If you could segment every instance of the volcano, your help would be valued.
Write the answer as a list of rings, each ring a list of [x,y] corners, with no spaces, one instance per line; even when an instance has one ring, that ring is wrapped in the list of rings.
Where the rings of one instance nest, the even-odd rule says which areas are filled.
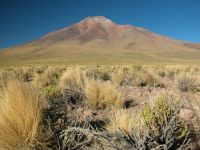
[[[26,44],[4,49],[0,53],[0,64],[12,64],[53,63],[76,64],[128,64],[136,62],[190,62],[199,62],[200,56],[200,44],[193,43],[174,39],[169,37],[157,34],[143,28],[130,25],[120,25],[103,16],[97,16],[93,17],[88,17],[73,25],[48,34],[36,40]]]

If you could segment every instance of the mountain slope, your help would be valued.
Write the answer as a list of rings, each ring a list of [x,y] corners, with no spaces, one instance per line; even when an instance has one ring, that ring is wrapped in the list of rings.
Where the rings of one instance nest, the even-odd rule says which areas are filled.
[[[106,18],[101,16],[89,17],[69,27],[48,34],[33,42],[15,47],[6,49],[0,53],[0,64],[6,64],[13,63],[17,64],[32,63],[52,63],[83,64],[108,64],[106,63],[125,64],[132,63],[136,61],[155,62],[197,62],[200,58],[200,44],[196,44],[177,40],[162,36],[141,28],[130,25],[119,25]]]

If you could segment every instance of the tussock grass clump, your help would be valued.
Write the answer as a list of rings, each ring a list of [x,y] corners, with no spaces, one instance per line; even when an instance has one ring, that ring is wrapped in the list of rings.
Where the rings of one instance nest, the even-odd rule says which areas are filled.
[[[123,107],[124,101],[124,97],[122,94],[118,93],[115,87],[109,82],[105,82],[98,80],[87,80],[85,84],[85,88],[84,89],[87,103],[93,108],[99,108],[112,107],[110,106],[117,107]]]
[[[199,91],[199,87],[197,83],[195,78],[191,76],[184,74],[180,74],[177,78],[177,87],[183,92],[184,92],[193,91],[191,92]]]
[[[4,71],[1,71],[0,74],[0,91],[2,91],[2,89],[5,85],[5,83],[7,80],[8,76],[8,72]]]
[[[121,86],[122,85],[124,81],[126,76],[125,72],[121,69],[120,69],[116,72],[112,73],[111,77],[112,75],[112,81],[115,86]]]
[[[160,87],[158,86],[162,87],[164,86],[162,82],[161,82],[159,77],[152,73],[148,71],[144,71],[142,72],[140,73],[142,74],[138,74],[138,77],[136,82],[138,86],[147,86]]]
[[[43,73],[47,68],[47,66],[38,66],[34,68],[34,71],[39,74]]]
[[[106,81],[111,79],[111,77],[108,70],[107,69],[99,68],[90,68],[86,70],[86,76],[90,79],[94,79],[99,80]]]
[[[82,102],[85,98],[85,96],[83,88],[86,79],[85,74],[80,68],[69,68],[62,76],[60,79],[60,81],[59,86],[63,95],[67,102],[69,102],[75,104]]]
[[[11,70],[7,71],[5,71],[6,75],[6,78],[14,79],[13,78],[18,80],[22,82],[28,82],[32,80],[34,73],[33,74],[33,69],[28,67],[24,67],[20,68],[15,68]]]
[[[161,77],[165,77],[166,76],[166,72],[163,70],[161,69],[157,71],[157,74]]]
[[[114,114],[110,117],[107,125],[106,128],[108,131],[113,133],[121,130],[127,132],[132,132],[139,124],[139,118],[137,118],[136,114],[134,114],[131,110],[123,109],[118,109],[120,110],[116,110]]]
[[[168,70],[166,74],[166,76],[170,79],[174,80],[175,76],[175,72],[172,70]]]
[[[37,86],[41,87],[45,87],[51,85],[55,85],[58,77],[58,73],[56,69],[52,67],[47,68],[42,74],[36,74],[35,76],[35,80],[34,84]]]
[[[41,115],[43,106],[43,102],[41,98],[38,94],[38,91],[27,85],[23,84],[18,81],[9,81],[3,91],[2,97],[0,97],[0,149],[10,150],[33,149],[40,145],[41,147],[43,143],[40,143],[41,131],[41,125],[40,127],[41,119]]]
[[[61,76],[59,85],[61,89],[62,90],[66,90],[64,89],[69,88],[75,86],[83,86],[85,79],[86,78],[85,75],[84,71],[77,67],[73,68],[68,68],[66,72],[63,72],[65,73]]]

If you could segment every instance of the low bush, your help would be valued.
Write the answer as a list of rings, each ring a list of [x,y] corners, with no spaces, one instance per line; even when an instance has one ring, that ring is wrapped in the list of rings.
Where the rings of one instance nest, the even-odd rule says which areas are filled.
[[[55,85],[57,81],[59,76],[58,73],[55,68],[51,67],[47,68],[42,74],[36,74],[35,77],[34,84],[37,86],[41,87],[45,87],[51,85]]]
[[[51,106],[55,107],[55,105],[62,105],[64,103],[63,98],[63,93],[62,95],[61,91],[57,86],[53,85],[48,85],[50,86],[44,87],[43,92],[45,97],[50,105]]]
[[[150,143],[149,142],[150,149],[152,148],[159,147],[173,150],[174,149],[181,148],[185,143],[187,139],[189,133],[189,129],[188,128],[180,118],[179,115],[179,111],[178,104],[174,105],[174,99],[170,94],[164,93],[157,97],[153,106],[148,106],[143,109],[142,114],[142,119],[144,123],[145,130],[146,130],[150,133],[148,133],[151,138]],[[158,143],[154,145],[153,143]]]
[[[83,88],[79,86],[72,86],[68,88],[66,88],[63,92],[63,96],[66,102],[73,104],[80,104],[84,101],[82,100],[85,100],[85,94]]]
[[[165,71],[161,70],[158,70],[157,73],[160,77],[165,77],[166,75]]]
[[[106,81],[111,79],[111,77],[108,71],[102,69],[96,68],[90,68],[92,69],[88,69],[86,72],[86,76],[90,79],[92,79]]]
[[[85,98],[85,94],[83,88],[83,87],[85,83],[86,78],[84,72],[79,68],[69,68],[62,76],[60,80],[60,84],[59,84],[61,91],[66,102],[69,102],[73,104],[80,104]]]
[[[183,92],[193,91],[191,92],[199,91],[199,87],[196,81],[196,79],[191,76],[189,76],[185,74],[180,74],[177,78],[177,87]]]
[[[158,87],[162,87],[165,85],[160,81],[159,77],[158,77],[154,74],[147,71],[144,71],[140,74],[138,74],[138,77],[136,82],[138,86],[149,86]]]

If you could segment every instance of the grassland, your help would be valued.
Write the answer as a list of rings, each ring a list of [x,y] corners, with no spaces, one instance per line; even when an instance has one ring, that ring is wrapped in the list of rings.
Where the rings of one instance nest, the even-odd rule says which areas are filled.
[[[156,149],[160,150],[189,149],[199,149],[199,129],[200,105],[199,101],[200,95],[200,77],[199,79],[200,67],[197,65],[138,65],[115,65],[109,66],[105,65],[59,66],[34,66],[0,67],[0,149],[5,150],[19,150],[23,149],[30,150],[39,150],[92,149]]]
[[[47,47],[42,47],[37,50],[37,45],[29,44],[24,45],[10,48],[0,52],[0,65],[3,66],[14,66],[12,65],[24,66],[24,64],[29,65],[44,65],[48,64],[53,65],[61,65],[59,64],[68,65],[109,65],[107,64],[114,65],[125,65],[141,63],[148,64],[200,64],[200,51],[196,49],[185,47],[178,46],[170,48],[166,47],[160,47],[160,49],[157,49],[151,46],[146,49],[139,47],[134,47],[130,49],[125,48],[117,45],[115,46],[109,46],[105,47],[101,46],[99,47],[93,43],[94,44],[89,46],[86,44],[81,45],[79,44],[74,44],[62,42],[62,43],[50,45]],[[147,43],[140,41],[137,45],[144,45]],[[115,45],[116,43],[112,44]]]

